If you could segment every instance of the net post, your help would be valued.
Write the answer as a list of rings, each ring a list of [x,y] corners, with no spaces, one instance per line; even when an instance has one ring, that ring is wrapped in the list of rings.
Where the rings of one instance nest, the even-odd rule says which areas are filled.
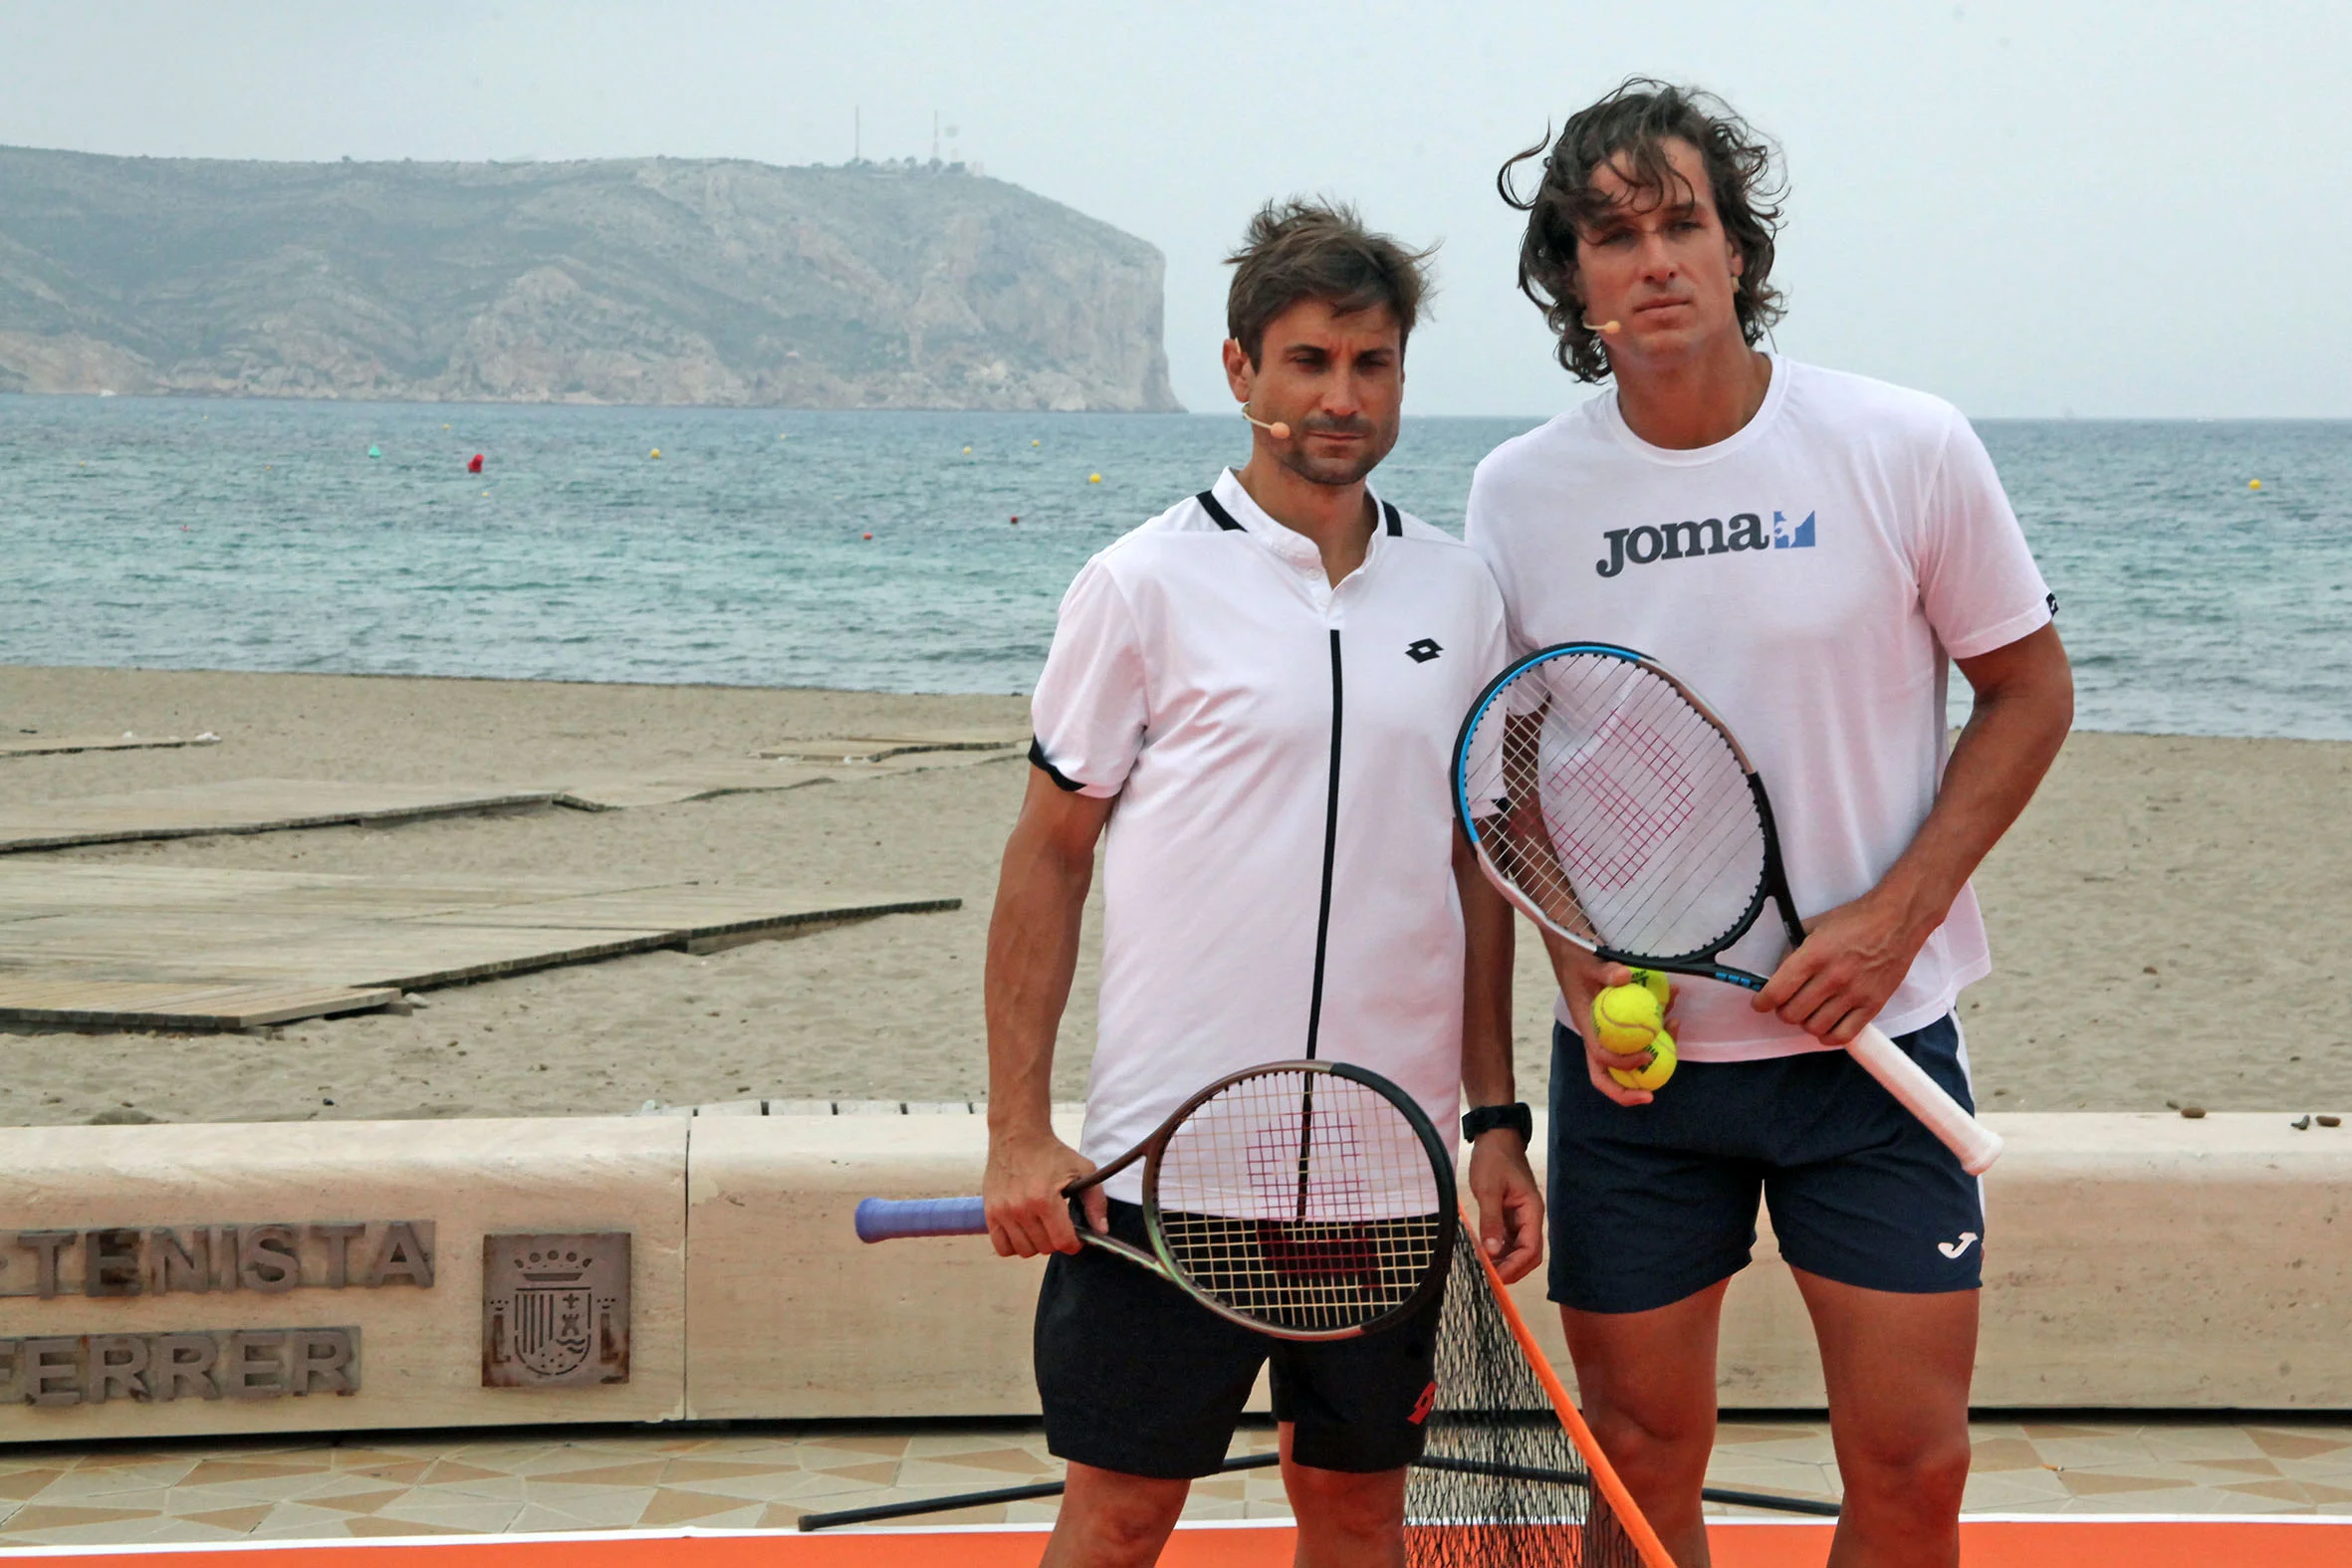
[[[1591,1472],[1594,1487],[1601,1492],[1647,1568],[1678,1568],[1675,1562],[1614,1469],[1527,1324],[1484,1246],[1476,1243],[1478,1231],[1465,1205],[1462,1219],[1474,1243],[1467,1248],[1478,1258],[1504,1319]]]

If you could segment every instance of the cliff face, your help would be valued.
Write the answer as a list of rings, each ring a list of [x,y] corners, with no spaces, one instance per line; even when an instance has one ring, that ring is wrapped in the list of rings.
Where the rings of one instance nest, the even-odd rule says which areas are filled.
[[[948,167],[780,167],[749,162],[651,159],[539,164],[276,163],[126,158],[0,147],[0,391],[166,392],[392,399],[732,404],[813,407],[1175,410],[1162,337],[1162,258],[1152,246],[1020,188]]]

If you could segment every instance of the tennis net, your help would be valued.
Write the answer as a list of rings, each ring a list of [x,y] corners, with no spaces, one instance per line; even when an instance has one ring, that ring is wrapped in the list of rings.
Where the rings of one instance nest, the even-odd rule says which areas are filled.
[[[1508,1296],[1467,1225],[1459,1234],[1438,1331],[1435,1402],[1425,1420],[1425,1451],[1407,1475],[1406,1556],[1410,1568],[1674,1568],[1670,1559],[1607,1463]]]

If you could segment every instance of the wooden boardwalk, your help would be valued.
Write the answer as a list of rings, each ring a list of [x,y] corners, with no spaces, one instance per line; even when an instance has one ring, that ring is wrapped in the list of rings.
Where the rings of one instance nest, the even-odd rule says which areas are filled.
[[[760,758],[798,760],[821,764],[875,764],[926,755],[933,766],[948,761],[946,754],[1026,751],[1032,738],[1027,726],[987,731],[907,731],[887,735],[791,740],[757,754]]]
[[[208,733],[189,738],[173,737],[143,737],[127,732],[117,735],[71,735],[43,736],[35,732],[20,732],[14,735],[0,736],[0,758],[59,755],[85,752],[199,747],[218,744],[220,737]]]
[[[565,806],[590,811],[677,803],[729,794],[789,789],[820,783],[854,783],[943,767],[971,766],[1018,756],[1008,743],[991,739],[951,737],[935,740],[860,739],[792,743],[801,750],[753,759],[688,762],[640,773],[587,773],[548,786],[359,784],[340,781],[245,779],[0,805],[0,854],[116,842],[392,822],[427,817]]]
[[[662,948],[708,951],[814,924],[958,908],[961,900],[878,894],[865,897],[664,883],[367,876],[22,861],[0,864],[0,1021],[104,1027],[236,1028],[388,1006],[402,993]]]
[[[0,853],[144,839],[160,839],[393,821],[441,815],[549,807],[558,801],[560,789],[250,779],[203,783],[73,798],[0,805]]]

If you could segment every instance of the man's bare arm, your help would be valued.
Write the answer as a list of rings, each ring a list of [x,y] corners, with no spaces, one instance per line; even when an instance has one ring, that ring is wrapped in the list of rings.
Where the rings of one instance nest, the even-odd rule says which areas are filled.
[[[1465,983],[1462,1072],[1465,1096],[1472,1107],[1512,1103],[1517,1098],[1512,1046],[1512,999],[1516,912],[1487,879],[1466,836],[1456,829],[1453,864],[1465,925]],[[1515,1281],[1532,1270],[1541,1257],[1543,1203],[1528,1162],[1527,1149],[1515,1133],[1499,1129],[1483,1135],[1473,1147],[1469,1181],[1478,1208],[1480,1240],[1506,1281]]]
[[[1079,1243],[1060,1191],[1093,1166],[1056,1137],[1051,1122],[1051,1085],[1056,1038],[1075,971],[1084,903],[1091,883],[1095,848],[1114,802],[1060,789],[1042,770],[1033,770],[1020,814],[1006,847],[989,934],[985,988],[989,1061],[989,1160],[984,1185],[991,1238],[1000,1254],[1028,1256],[1050,1250],[1074,1251]],[[1097,1188],[1085,1196],[1097,1232],[1104,1228],[1102,1196]]]
[[[2055,626],[2046,624],[2031,634],[1978,657],[1956,661],[1975,692],[1974,711],[1954,750],[1931,813],[1896,863],[1869,893],[1810,921],[1807,940],[1783,962],[1753,1005],[1833,1044],[1846,1044],[1870,1021],[1901,983],[1920,949],[1948,914],[1963,885],[2027,804],[2070,730],[2074,696],[2070,668]]]

